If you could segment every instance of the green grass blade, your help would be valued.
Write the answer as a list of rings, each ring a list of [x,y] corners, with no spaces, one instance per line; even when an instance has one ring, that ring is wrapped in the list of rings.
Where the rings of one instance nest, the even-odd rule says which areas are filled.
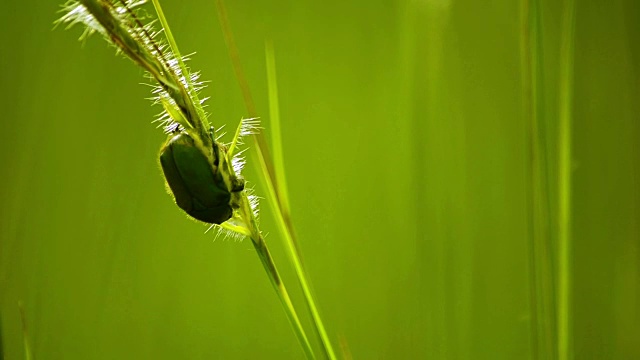
[[[315,359],[314,353],[294,307],[284,284],[280,276],[266,243],[263,238],[258,227],[254,213],[251,208],[246,192],[242,196],[239,212],[243,220],[247,225],[250,232],[250,238],[265,270],[281,302],[287,316],[299,342],[305,353],[307,359]]]
[[[278,94],[274,49],[271,42],[267,42],[265,47],[269,97],[270,119],[273,149],[275,175],[277,187],[269,187],[277,194],[271,194],[273,199],[277,199],[278,203],[271,202],[280,229],[285,239],[286,250],[293,265],[305,298],[308,309],[311,314],[315,329],[319,337],[326,356],[330,359],[337,359],[318,310],[305,269],[302,263],[302,257],[296,242],[293,224],[291,220],[285,174],[279,111]]]
[[[249,117],[254,118],[258,118],[258,116],[248,83],[243,71],[238,52],[231,30],[225,7],[222,0],[216,0],[216,4],[220,22],[226,44],[228,48],[230,57],[236,77],[238,81],[244,101]],[[275,184],[276,180],[274,176],[273,164],[270,156],[265,137],[263,132],[258,132],[252,135],[256,144],[253,148],[256,152],[258,163],[258,167],[262,174],[267,184]]]
[[[262,237],[254,238],[252,236],[252,241],[263,266],[267,272],[272,284],[278,295],[284,309],[298,339],[303,348],[307,359],[315,359],[315,356],[311,346],[290,298],[286,288],[280,277],[272,257]]]
[[[572,140],[571,126],[572,122],[573,93],[575,25],[575,0],[567,0],[563,21],[562,36],[562,43],[560,51],[559,120],[559,127],[558,192],[559,200],[558,204],[559,218],[558,230],[559,254],[559,275],[558,290],[559,294],[558,315],[558,325],[559,339],[558,356],[560,360],[568,360],[573,358],[571,328],[571,270],[572,265],[571,238],[571,188],[572,178],[571,174]]]
[[[308,358],[315,358],[312,350],[282,281],[276,269],[275,264],[259,231],[253,214],[245,197],[245,203],[242,217],[249,226],[251,233],[250,237],[266,271],[280,299],[298,339]],[[246,107],[250,117],[257,118],[257,113],[248,84],[242,69],[237,49],[230,28],[224,4],[221,0],[217,0],[216,3],[225,41],[228,47],[234,70],[241,89]],[[263,133],[259,132],[253,134],[256,145],[254,147],[258,160],[258,167],[261,171],[271,198],[275,199],[276,178],[274,177],[273,164],[271,160]]]
[[[269,40],[265,45],[269,101],[270,121],[274,168],[277,187],[275,190],[278,194],[279,205],[283,213],[290,213],[288,193],[286,183],[282,142],[280,117],[275,59],[273,45]]]
[[[256,143],[255,149],[258,160],[258,167],[263,176],[265,186],[267,190],[271,205],[279,227],[282,232],[289,257],[293,265],[304,295],[307,306],[311,314],[316,332],[321,340],[324,352],[328,358],[332,359],[336,358],[319,313],[303,265],[290,216],[286,188],[279,184],[284,178],[284,167],[277,172],[267,146],[267,142],[263,133],[259,132],[253,136]],[[258,117],[251,92],[241,64],[239,54],[233,36],[224,4],[222,0],[216,0],[217,9],[225,41],[229,50],[229,54],[244,100],[249,117]],[[275,109],[276,119],[279,134],[279,113],[277,105]],[[281,141],[277,141],[281,147],[275,151],[280,151],[278,162],[282,162],[282,156]],[[277,99],[277,95],[269,99]],[[284,193],[285,199],[280,198]]]

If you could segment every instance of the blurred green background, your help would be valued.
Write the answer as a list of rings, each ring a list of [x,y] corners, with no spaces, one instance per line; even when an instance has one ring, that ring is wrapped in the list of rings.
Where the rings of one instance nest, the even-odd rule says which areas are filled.
[[[637,0],[577,1],[575,9],[575,47],[573,72],[570,247],[567,288],[555,286],[562,271],[558,232],[559,121],[563,26],[566,2],[538,1],[538,33],[528,33],[527,1],[419,0],[379,1],[226,1],[231,24],[265,129],[269,136],[264,41],[269,37],[275,44],[286,167],[294,220],[321,310],[335,345],[356,359],[556,359],[558,295],[568,293],[570,359],[640,359],[640,4]],[[250,243],[218,238],[180,212],[166,192],[156,156],[165,136],[150,123],[159,108],[150,106],[142,72],[94,35],[83,45],[77,41],[81,28],[51,30],[60,4],[51,0],[28,3],[4,1],[0,14],[2,130],[0,134],[0,303],[2,350],[6,359],[23,359],[22,332],[18,302],[23,302],[31,347],[37,359],[299,359],[304,356]],[[196,52],[190,65],[211,82],[205,91],[214,125],[233,129],[246,111],[228,58],[213,1],[166,1],[162,2],[182,53]],[[295,301],[303,311],[303,301],[266,202],[262,205],[262,227]],[[244,176],[256,185],[258,175],[250,162]],[[527,74],[536,57],[539,61],[534,86]],[[535,53],[526,39],[538,39]],[[546,191],[536,195],[536,183]]]

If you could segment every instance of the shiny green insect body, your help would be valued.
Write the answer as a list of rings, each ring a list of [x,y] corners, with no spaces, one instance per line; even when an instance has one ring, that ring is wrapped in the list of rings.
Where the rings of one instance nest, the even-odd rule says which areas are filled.
[[[209,162],[207,158],[195,144],[193,139],[185,132],[179,132],[164,145],[160,153],[160,162],[165,178],[178,206],[195,219],[212,224],[220,224],[231,218],[233,213],[233,207],[231,193],[242,191],[244,187],[244,179],[232,177],[232,186],[227,186],[221,173],[220,160],[220,151],[226,151],[225,147],[212,139],[213,149],[213,165]]]

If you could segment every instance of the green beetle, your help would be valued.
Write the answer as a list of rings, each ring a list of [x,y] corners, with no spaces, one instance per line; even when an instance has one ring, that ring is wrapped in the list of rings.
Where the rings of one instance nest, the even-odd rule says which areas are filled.
[[[213,224],[221,224],[232,217],[231,193],[242,191],[244,187],[244,179],[232,177],[232,189],[227,188],[219,168],[220,151],[226,151],[224,147],[213,139],[213,129],[210,133],[212,138],[214,162],[212,167],[206,157],[194,143],[193,139],[185,132],[180,132],[169,140],[162,148],[160,154],[160,162],[165,178],[177,205],[188,214],[198,220]]]

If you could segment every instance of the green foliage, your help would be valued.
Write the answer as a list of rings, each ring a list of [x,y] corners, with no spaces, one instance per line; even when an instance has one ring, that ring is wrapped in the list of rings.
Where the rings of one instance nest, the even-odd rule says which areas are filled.
[[[480,2],[473,0],[355,2],[310,0],[226,3],[244,71],[255,95],[254,114],[244,108],[212,0],[161,1],[186,65],[201,70],[207,86],[200,94],[219,143],[231,147],[239,118],[258,116],[277,171],[264,47],[265,38],[273,40],[277,69],[278,116],[289,206],[304,269],[313,281],[319,311],[338,357],[361,359],[460,359],[495,360],[559,358],[561,337],[564,354],[575,359],[640,359],[639,255],[640,100],[640,1],[575,2],[573,36],[567,36],[570,1],[516,1]],[[157,152],[168,136],[148,123],[157,111],[171,111],[164,119],[189,124],[171,96],[150,107],[147,72],[95,36],[81,43],[74,41],[87,27],[51,31],[60,3],[7,1],[0,12],[0,51],[3,127],[0,133],[0,331],[3,358],[24,359],[25,350],[18,301],[23,301],[31,355],[36,359],[300,359],[306,357],[255,252],[250,230],[237,216],[220,225],[247,239],[243,242],[204,232],[208,225],[191,221],[167,194]],[[260,228],[317,358],[324,357],[293,266],[286,259],[289,252],[263,175],[252,134],[246,140],[247,165],[241,173],[261,199]],[[157,18],[151,2],[133,10],[144,24]],[[539,23],[524,14],[524,3],[538,6]],[[563,206],[564,251],[560,247],[560,198]],[[245,146],[235,142],[231,167]],[[522,62],[531,59],[533,72]],[[523,29],[531,29],[526,42]]]

